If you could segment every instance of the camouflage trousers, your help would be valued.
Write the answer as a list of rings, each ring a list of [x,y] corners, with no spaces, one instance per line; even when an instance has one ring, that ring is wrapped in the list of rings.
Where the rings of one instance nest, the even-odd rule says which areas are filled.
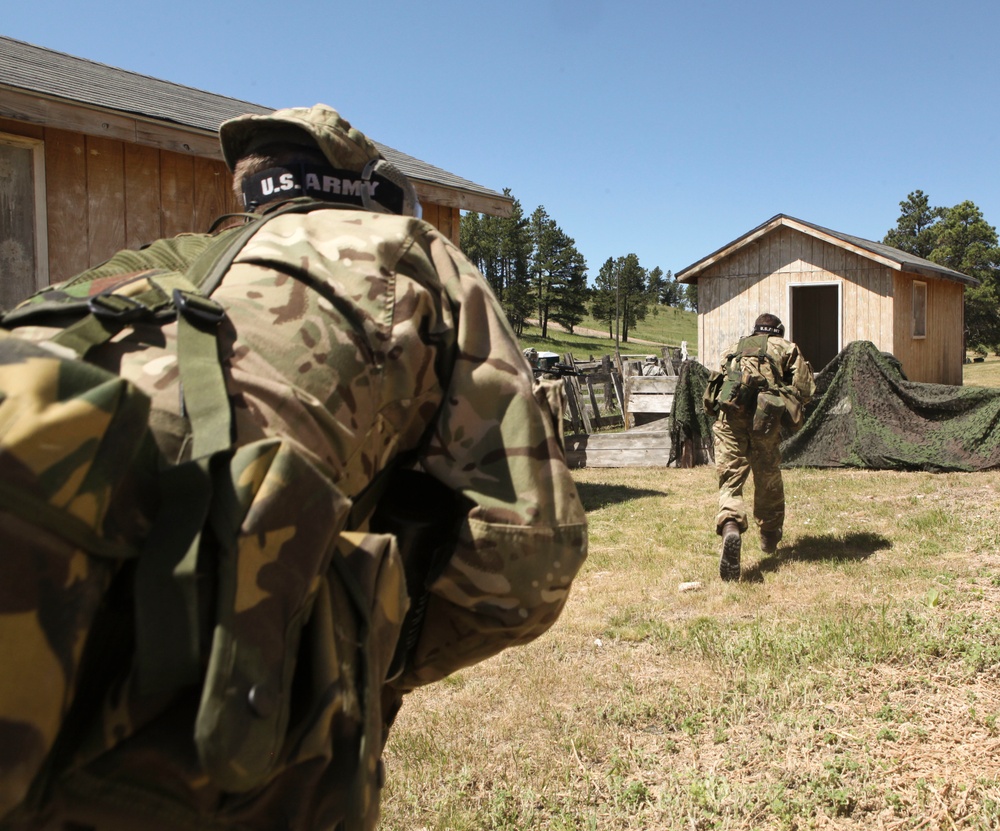
[[[748,519],[742,493],[748,477],[752,471],[754,486],[754,518],[761,531],[774,531],[782,529],[785,511],[784,492],[781,472],[780,431],[775,429],[768,435],[751,432],[751,418],[721,414],[714,427],[714,446],[719,485],[719,511],[716,517],[716,531],[721,534],[723,523],[731,520],[736,521],[744,533],[748,527]]]

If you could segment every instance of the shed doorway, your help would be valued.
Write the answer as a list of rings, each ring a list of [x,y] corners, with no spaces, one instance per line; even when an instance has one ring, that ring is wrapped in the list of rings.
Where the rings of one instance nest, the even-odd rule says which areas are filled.
[[[809,362],[814,372],[822,370],[841,351],[841,283],[836,283],[789,285],[789,302],[790,316],[788,337],[797,344],[802,354]]]

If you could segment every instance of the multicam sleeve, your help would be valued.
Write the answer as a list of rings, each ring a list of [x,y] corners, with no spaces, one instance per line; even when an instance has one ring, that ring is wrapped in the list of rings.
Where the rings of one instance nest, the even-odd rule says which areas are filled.
[[[427,250],[454,317],[454,359],[445,397],[422,464],[426,471],[463,497],[468,509],[461,523],[457,545],[439,577],[431,584],[424,628],[402,685],[406,688],[427,683],[493,655],[508,646],[530,641],[552,626],[566,601],[570,584],[587,554],[586,516],[566,463],[561,432],[562,389],[549,381],[537,384],[502,310],[483,277],[450,242],[439,236],[432,236]]]
[[[803,406],[810,402],[815,392],[815,384],[813,372],[810,365],[805,359],[796,345],[792,343],[792,347],[787,359],[791,377],[791,385]]]

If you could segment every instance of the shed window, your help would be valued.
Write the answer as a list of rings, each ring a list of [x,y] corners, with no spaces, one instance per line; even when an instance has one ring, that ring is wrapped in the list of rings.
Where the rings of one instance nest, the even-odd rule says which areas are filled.
[[[47,283],[47,257],[45,241],[45,214],[43,146],[41,141],[0,133],[0,308],[9,308]]]
[[[926,338],[927,291],[927,286],[925,282],[913,282],[912,301],[913,338]]]

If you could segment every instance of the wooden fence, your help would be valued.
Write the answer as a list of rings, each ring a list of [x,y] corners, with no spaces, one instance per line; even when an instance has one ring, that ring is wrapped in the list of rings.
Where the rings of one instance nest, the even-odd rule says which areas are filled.
[[[669,460],[670,442],[668,423],[677,382],[676,367],[680,356],[667,346],[661,356],[637,355],[605,356],[599,360],[577,361],[572,354],[563,355],[562,363],[574,369],[579,374],[563,376],[568,404],[566,431],[567,458],[572,467],[666,466]]]

